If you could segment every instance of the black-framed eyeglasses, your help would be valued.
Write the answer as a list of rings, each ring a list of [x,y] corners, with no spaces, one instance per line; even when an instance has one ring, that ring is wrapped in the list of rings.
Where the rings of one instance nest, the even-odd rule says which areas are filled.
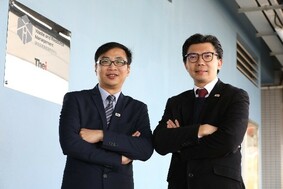
[[[112,64],[112,62],[115,66],[120,67],[121,67],[127,64],[127,61],[124,60],[120,58],[118,58],[112,61],[112,60],[109,59],[111,58],[102,58],[96,62],[102,66],[111,66]]]
[[[202,57],[202,58],[205,62],[209,62],[213,60],[213,56],[218,56],[218,54],[213,52],[205,52],[201,54],[195,53],[189,53],[185,55],[185,57],[187,60],[188,61],[192,63],[194,63],[198,61],[200,56]]]

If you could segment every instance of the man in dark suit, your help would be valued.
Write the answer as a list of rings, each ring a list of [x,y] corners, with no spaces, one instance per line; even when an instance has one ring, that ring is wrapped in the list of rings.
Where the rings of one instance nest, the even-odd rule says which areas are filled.
[[[98,48],[95,54],[95,70],[99,82],[94,89],[70,92],[65,95],[61,112],[59,126],[59,130],[60,142],[63,152],[67,156],[62,185],[62,189],[133,189],[134,189],[132,160],[140,160],[145,161],[149,159],[153,152],[152,137],[147,106],[143,103],[128,96],[123,95],[121,91],[123,83],[130,72],[130,66],[132,59],[131,51],[123,45],[115,42],[111,42],[105,44]]]
[[[241,174],[241,156],[240,147],[247,127],[249,116],[249,98],[247,93],[243,90],[222,82],[218,79],[217,75],[222,66],[223,51],[220,43],[216,37],[211,35],[207,35],[195,34],[187,39],[184,44],[182,54],[185,67],[194,81],[194,89],[186,91],[178,95],[168,99],[163,116],[153,133],[155,150],[162,155],[172,153],[171,161],[167,179],[169,189],[245,189]],[[204,94],[197,91],[205,91]]]

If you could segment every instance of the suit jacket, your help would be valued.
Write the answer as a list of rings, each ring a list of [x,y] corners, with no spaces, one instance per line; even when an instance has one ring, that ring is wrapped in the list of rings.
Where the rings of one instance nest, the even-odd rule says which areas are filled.
[[[226,189],[242,189],[244,186],[241,175],[241,158],[240,147],[247,127],[249,116],[249,98],[247,93],[243,90],[224,83],[219,80],[209,95],[205,100],[200,116],[200,122],[195,124],[193,120],[194,114],[194,104],[196,100],[193,90],[189,90],[168,99],[164,113],[162,118],[158,125],[153,132],[155,149],[159,154],[164,155],[172,152],[172,156],[167,179],[169,185],[168,189],[213,189],[217,188]],[[198,139],[198,131],[200,124],[210,124],[219,128],[212,134]],[[173,120],[177,119],[180,124],[180,128],[170,129],[166,128],[166,121],[170,119]]]
[[[63,178],[62,189],[114,189],[118,188],[129,189],[134,189],[132,163],[125,165],[121,165],[121,156],[123,155],[133,160],[140,160],[145,161],[150,158],[153,152],[152,137],[147,107],[145,104],[121,93],[119,97],[112,115],[111,123],[107,127],[105,112],[101,96],[97,85],[93,90],[86,90],[67,93],[64,98],[59,124],[59,134],[61,147],[63,152],[67,157]],[[82,140],[79,134],[81,128],[96,129],[103,130],[104,134],[103,142],[92,144]],[[141,133],[141,137],[134,137],[130,136],[137,130]]]

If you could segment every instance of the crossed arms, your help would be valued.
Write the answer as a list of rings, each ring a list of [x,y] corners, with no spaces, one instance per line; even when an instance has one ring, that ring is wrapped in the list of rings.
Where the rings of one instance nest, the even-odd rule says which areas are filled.
[[[120,118],[121,120],[115,126],[121,127],[117,131],[103,130],[101,117],[95,104],[89,105],[94,101],[90,101],[88,97],[89,93],[67,93],[65,96],[61,112],[59,124],[59,128],[60,144],[64,154],[82,161],[110,167],[114,166],[116,167],[129,163],[133,160],[140,160],[145,161],[150,158],[153,152],[152,137],[152,133],[150,129],[149,118],[146,105],[140,103],[136,104],[134,101],[123,110],[125,116]],[[137,110],[133,111],[133,107],[138,108]]]
[[[89,143],[93,143],[93,144],[104,141],[103,140],[104,134],[102,130],[95,130],[83,128],[80,131],[79,135],[80,135],[82,139]],[[123,155],[121,157],[121,164],[124,165],[128,164],[129,163],[133,160]],[[138,131],[137,131],[132,134],[132,137],[138,137],[142,134]]]

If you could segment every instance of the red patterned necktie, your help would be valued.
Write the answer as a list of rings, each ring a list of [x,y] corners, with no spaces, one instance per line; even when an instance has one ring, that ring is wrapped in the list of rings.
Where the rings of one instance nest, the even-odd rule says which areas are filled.
[[[204,88],[200,89],[196,89],[198,90],[196,91],[198,95],[199,98],[204,98],[208,93],[206,89]]]

